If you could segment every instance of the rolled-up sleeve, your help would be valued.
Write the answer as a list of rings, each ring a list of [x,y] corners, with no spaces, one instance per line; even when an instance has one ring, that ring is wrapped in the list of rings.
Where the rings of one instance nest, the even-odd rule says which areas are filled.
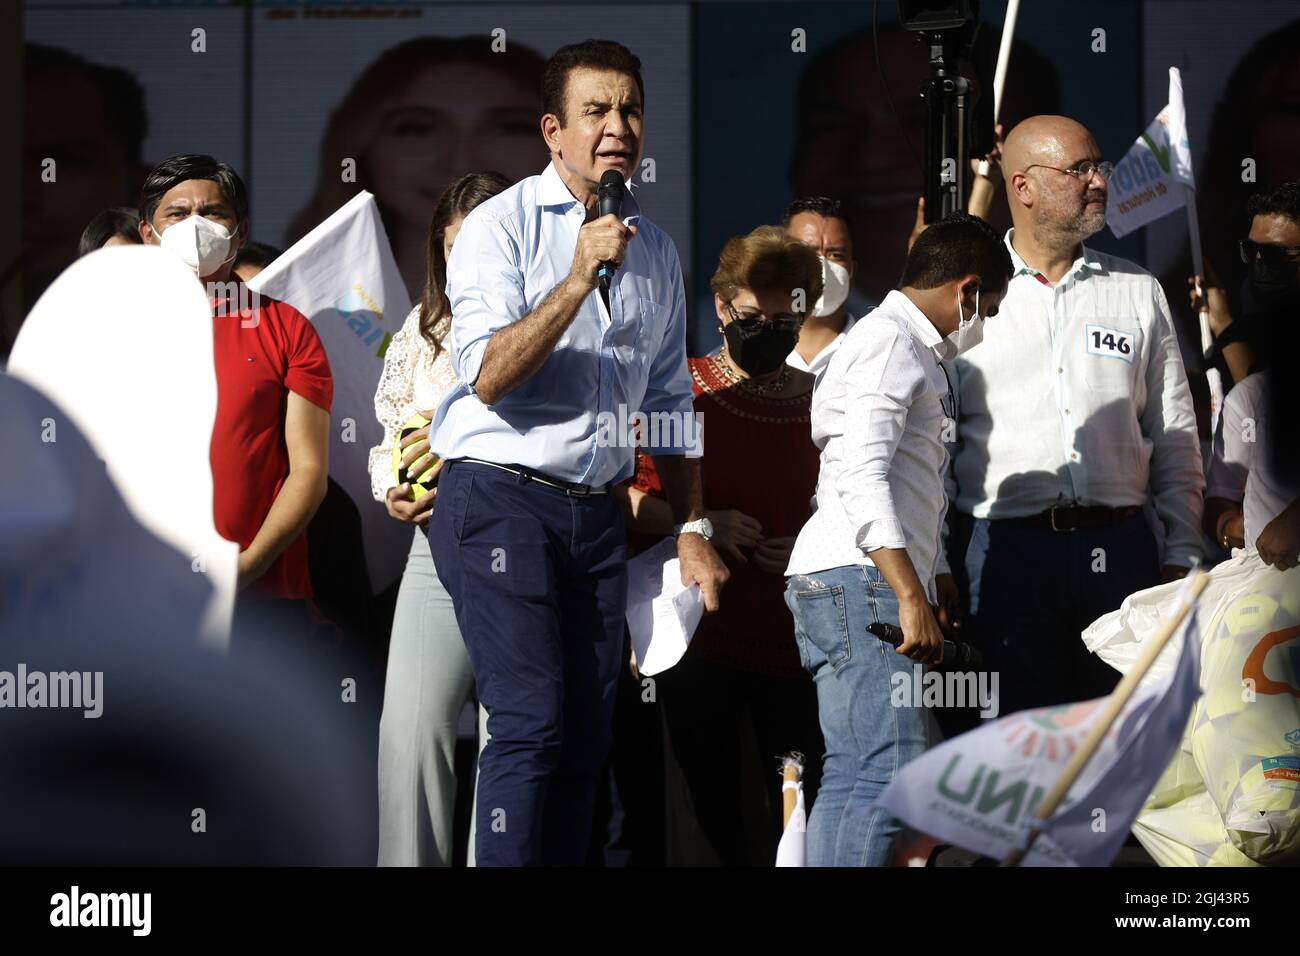
[[[1152,350],[1147,370],[1147,401],[1140,418],[1142,432],[1152,445],[1150,480],[1152,503],[1166,531],[1166,564],[1189,567],[1203,557],[1200,529],[1203,490],[1205,482],[1193,403],[1176,335],[1173,328],[1165,295],[1157,282],[1152,278],[1153,300]]]
[[[510,231],[510,219],[495,219],[471,213],[465,220],[455,241],[447,267],[447,294],[453,315],[450,336],[452,362],[458,377],[472,391],[480,373],[487,342],[496,331],[522,318],[527,311],[519,244]]]
[[[881,548],[903,549],[906,545],[902,521],[897,512],[889,484],[890,467],[904,431],[909,408],[925,383],[925,371],[917,360],[906,335],[893,323],[879,322],[867,327],[868,340],[845,373],[845,462],[836,482],[837,491],[855,535],[855,544],[865,553]]]
[[[650,455],[684,455],[688,457],[701,457],[703,453],[702,428],[696,423],[691,376],[687,361],[685,295],[679,258],[670,242],[667,246],[669,301],[659,307],[668,309],[666,317],[642,316],[642,320],[663,322],[662,338],[658,340],[658,350],[650,365],[646,391],[640,409],[648,416],[668,416],[660,420],[670,423],[670,427],[652,427],[647,430],[651,440],[643,449]]]

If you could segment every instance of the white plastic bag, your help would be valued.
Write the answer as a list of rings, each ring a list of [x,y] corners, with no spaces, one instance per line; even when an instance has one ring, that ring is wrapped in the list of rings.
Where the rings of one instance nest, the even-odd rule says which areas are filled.
[[[1254,552],[1243,552],[1213,570],[1197,612],[1203,640],[1201,681],[1204,693],[1195,706],[1179,752],[1155,786],[1133,830],[1161,865],[1235,865],[1293,863],[1300,855],[1300,567],[1282,573],[1264,564]],[[1179,584],[1175,582],[1130,595],[1118,610],[1098,619],[1082,634],[1086,646],[1112,666],[1125,672],[1163,615],[1173,611]],[[1155,677],[1174,662],[1163,654],[1148,676]]]

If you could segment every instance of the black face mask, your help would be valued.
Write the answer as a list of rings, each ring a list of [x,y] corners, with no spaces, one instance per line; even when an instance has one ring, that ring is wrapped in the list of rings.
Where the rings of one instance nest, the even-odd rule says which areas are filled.
[[[764,376],[780,369],[797,342],[798,332],[761,321],[756,328],[743,321],[732,321],[725,326],[724,335],[730,357],[749,376]]]
[[[1281,266],[1272,265],[1261,258],[1255,258],[1248,264],[1248,277],[1254,297],[1262,307],[1269,308],[1280,304],[1300,293],[1300,283],[1297,279],[1296,268],[1291,262]]]

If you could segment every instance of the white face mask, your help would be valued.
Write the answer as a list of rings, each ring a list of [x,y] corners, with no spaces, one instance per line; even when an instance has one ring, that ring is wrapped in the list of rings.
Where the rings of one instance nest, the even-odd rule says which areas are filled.
[[[179,258],[200,277],[211,275],[235,256],[231,251],[232,233],[224,226],[196,214],[165,228],[158,236],[162,247]]]
[[[979,344],[982,340],[985,319],[979,315],[979,288],[975,294],[975,311],[969,319],[965,317],[961,305],[961,294],[959,289],[957,300],[959,319],[958,328],[947,336],[941,346],[942,357],[946,360],[956,357]]]
[[[823,292],[814,305],[812,314],[819,317],[833,314],[841,308],[847,298],[850,286],[850,276],[847,268],[820,256],[821,260],[824,284]]]

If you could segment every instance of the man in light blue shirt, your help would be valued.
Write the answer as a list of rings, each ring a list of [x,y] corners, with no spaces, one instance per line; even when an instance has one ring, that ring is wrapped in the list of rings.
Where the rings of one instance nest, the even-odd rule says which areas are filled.
[[[627,585],[623,517],[609,487],[632,476],[636,437],[628,422],[644,421],[640,442],[653,457],[674,513],[682,581],[699,585],[707,609],[714,611],[727,571],[708,541],[712,529],[704,515],[691,381],[686,364],[684,294],[679,260],[671,239],[641,215],[635,197],[625,200],[623,217],[598,215],[597,189],[609,169],[629,180],[640,160],[644,92],[638,58],[616,42],[593,40],[561,48],[544,71],[541,130],[552,158],[547,169],[481,204],[464,220],[448,264],[447,292],[453,315],[449,347],[461,383],[440,405],[432,429],[432,451],[444,460],[429,537],[438,575],[451,594],[488,718],[489,741],[479,760],[477,865],[581,864],[585,858],[596,788],[609,749],[615,685],[622,654]],[[617,266],[606,292],[596,278],[602,262]]]

